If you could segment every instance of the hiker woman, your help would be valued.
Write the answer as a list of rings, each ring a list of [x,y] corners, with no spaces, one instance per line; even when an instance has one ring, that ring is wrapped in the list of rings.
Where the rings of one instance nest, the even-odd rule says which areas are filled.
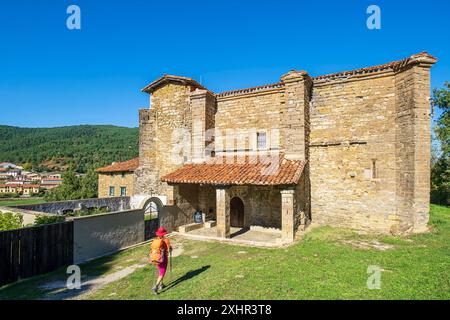
[[[154,294],[158,294],[158,290],[162,290],[164,287],[163,280],[165,276],[169,258],[169,254],[172,250],[169,239],[164,236],[168,233],[164,227],[160,227],[155,233],[157,237],[153,240],[151,244],[150,261],[152,264],[156,265],[159,271],[159,275],[157,279],[156,283],[152,290]]]

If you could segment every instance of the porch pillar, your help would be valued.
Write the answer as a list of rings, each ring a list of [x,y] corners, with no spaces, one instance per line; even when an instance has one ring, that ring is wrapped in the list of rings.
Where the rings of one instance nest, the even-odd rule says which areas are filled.
[[[226,187],[221,187],[216,189],[216,206],[217,228],[217,237],[224,238],[230,238],[230,197],[228,191]]]
[[[294,240],[294,199],[294,190],[286,189],[281,191],[281,207],[282,229],[282,240],[286,242],[293,242]]]

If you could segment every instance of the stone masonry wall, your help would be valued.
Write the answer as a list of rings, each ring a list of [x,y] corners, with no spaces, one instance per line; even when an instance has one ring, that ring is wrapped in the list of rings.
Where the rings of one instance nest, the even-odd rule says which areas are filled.
[[[115,192],[114,196],[120,196],[121,187],[126,187],[126,196],[132,196],[134,193],[134,173],[127,172],[123,173],[111,173],[107,174],[99,173],[98,178],[98,197],[101,198],[110,197],[109,189],[111,185],[115,188]]]
[[[216,218],[216,190],[214,187],[206,185],[202,185],[204,186],[199,186],[199,210],[206,214],[206,220],[215,220]],[[212,212],[209,211],[211,210]]]
[[[181,184],[173,187],[174,200],[174,204],[165,206],[159,215],[160,225],[165,227],[169,232],[177,229],[177,227],[194,222],[194,213],[199,207],[199,185]]]
[[[190,159],[184,159],[184,154],[183,149],[178,150],[178,146],[186,146],[189,155],[191,127],[192,125],[192,117],[190,103],[190,93],[194,90],[191,86],[176,84],[167,84],[154,92],[151,97],[151,108],[140,110],[140,165],[135,174],[135,182],[136,194],[164,195],[171,189],[164,183],[160,182],[160,177],[174,170]],[[181,144],[181,139],[186,139],[187,143]],[[183,132],[188,134],[188,136],[183,136]]]
[[[231,200],[234,197],[238,197],[244,202],[244,225],[248,227],[251,226],[257,226],[277,228],[281,228],[281,199],[280,188],[276,187],[262,186],[234,186],[226,190]],[[199,209],[205,213],[207,213],[211,207],[215,213],[211,216],[208,216],[209,219],[215,220],[216,208],[216,192],[214,188],[205,186],[199,188]]]
[[[192,161],[198,163],[204,162],[206,158],[206,155],[211,156],[211,151],[214,151],[206,148],[214,141],[216,102],[214,95],[206,90],[198,90],[198,89],[191,94],[190,99],[192,114]]]
[[[256,132],[267,130],[267,142],[272,148],[282,150],[284,147],[284,130],[280,130],[282,120],[281,105],[285,103],[283,92],[278,89],[258,94],[241,96],[229,98],[219,98],[217,101],[217,111],[215,119],[216,131],[216,152],[219,153],[224,150],[231,151],[235,149],[245,149],[256,150]],[[224,137],[226,130],[248,137],[244,141],[240,142],[234,141],[227,141]],[[270,129],[276,129],[273,133]]]
[[[312,219],[314,223],[368,230],[387,232],[397,223],[395,215],[396,210],[395,199],[396,186],[395,173],[395,83],[392,74],[384,77],[354,81],[338,81],[334,83],[314,84],[310,115],[311,119],[310,163]],[[374,160],[376,173],[373,172]]]
[[[429,71],[430,65],[415,62],[404,70],[391,71],[350,80],[340,79],[327,82],[315,81],[311,106],[311,130],[310,159],[312,194],[312,219],[315,223],[348,227],[361,230],[389,233],[425,232],[429,214],[430,148],[430,107],[429,102],[430,86]]]
[[[396,164],[396,175],[397,217],[399,224],[394,231],[403,232],[407,231],[420,232],[425,231],[429,216],[430,164],[430,109],[429,100],[430,90],[429,67],[416,66],[396,75]]]
[[[294,231],[304,231],[311,221],[311,206],[309,176],[308,171],[305,170],[308,168],[305,168],[298,185],[295,189],[294,197],[295,201],[294,214]]]

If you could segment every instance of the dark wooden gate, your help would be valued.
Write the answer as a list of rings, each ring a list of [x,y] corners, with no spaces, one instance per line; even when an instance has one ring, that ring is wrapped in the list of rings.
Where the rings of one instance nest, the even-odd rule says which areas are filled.
[[[53,271],[59,267],[73,264],[73,222],[65,222],[45,225],[0,232],[0,286],[9,283],[25,278]]]

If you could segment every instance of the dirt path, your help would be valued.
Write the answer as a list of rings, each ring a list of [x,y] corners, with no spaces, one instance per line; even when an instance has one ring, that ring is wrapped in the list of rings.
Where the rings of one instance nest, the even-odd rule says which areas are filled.
[[[54,293],[48,295],[43,299],[48,300],[55,300],[78,299],[82,299],[86,295],[91,293],[113,282],[121,279],[133,273],[137,269],[145,267],[145,264],[136,264],[131,266],[127,267],[113,273],[108,274],[104,276],[94,277],[88,277],[87,280],[82,281],[81,288],[79,289],[67,289],[65,281],[59,280],[47,283],[39,288],[41,289],[54,290]]]
[[[94,292],[113,282],[117,281],[128,276],[138,269],[143,268],[147,265],[145,264],[135,264],[104,276],[86,277],[82,282],[80,289],[67,289],[65,281],[61,280],[52,281],[40,286],[40,289],[49,290],[53,290],[52,293],[46,295],[43,299],[46,300],[50,300],[83,299],[85,296]],[[176,257],[182,254],[183,249],[180,245],[173,248],[172,257]]]

